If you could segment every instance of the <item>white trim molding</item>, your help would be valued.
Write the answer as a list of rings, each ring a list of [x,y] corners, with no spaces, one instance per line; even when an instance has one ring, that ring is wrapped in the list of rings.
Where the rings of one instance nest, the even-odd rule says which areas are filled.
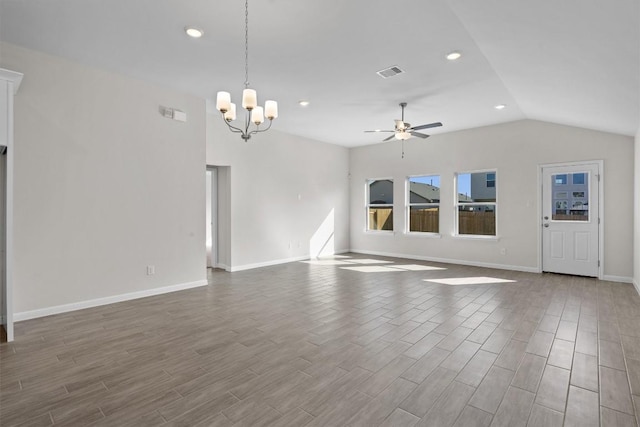
[[[633,278],[631,277],[620,276],[610,275],[603,275],[602,280],[607,281],[623,283],[629,283],[633,284]]]
[[[253,269],[258,268],[271,266],[293,262],[308,260],[312,258],[308,255],[303,255],[305,256],[294,257],[282,259],[267,261],[259,263],[248,264],[236,266],[225,266],[225,270],[229,272],[235,272]],[[333,252],[333,256],[334,255],[350,252],[350,250],[338,250]],[[332,254],[328,254],[325,256],[331,256]]]
[[[207,280],[200,280],[198,281],[190,282],[153,289],[117,295],[101,298],[39,309],[17,313],[14,314],[14,321],[21,321],[84,309],[90,308],[126,301],[152,296],[190,289],[198,287],[207,286],[208,284]]]
[[[498,264],[469,261],[457,259],[450,259],[433,257],[429,257],[407,254],[399,254],[375,251],[352,249],[351,252],[361,254],[381,256],[407,259],[425,261],[436,262],[450,264],[454,264],[490,268],[535,273],[539,272],[537,267]]]

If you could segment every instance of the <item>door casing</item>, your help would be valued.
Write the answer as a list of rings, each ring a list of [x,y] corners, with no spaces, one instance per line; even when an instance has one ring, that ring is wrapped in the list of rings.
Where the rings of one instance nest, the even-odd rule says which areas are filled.
[[[597,185],[592,187],[597,188],[598,204],[598,216],[599,220],[598,227],[598,255],[600,262],[598,268],[598,279],[602,280],[605,262],[604,249],[604,205],[605,201],[604,188],[604,164],[603,160],[587,160],[585,161],[568,162],[544,164],[539,165],[538,172],[538,207],[537,226],[539,231],[538,236],[538,272],[542,274],[543,270],[543,197],[544,197],[543,190],[543,170],[547,167],[568,167],[588,165],[598,165],[598,174]]]

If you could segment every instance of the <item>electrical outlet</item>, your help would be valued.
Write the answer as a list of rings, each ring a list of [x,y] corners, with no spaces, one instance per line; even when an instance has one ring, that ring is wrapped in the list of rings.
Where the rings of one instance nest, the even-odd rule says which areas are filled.
[[[155,266],[153,265],[148,265],[147,268],[147,275],[154,275],[155,273]]]

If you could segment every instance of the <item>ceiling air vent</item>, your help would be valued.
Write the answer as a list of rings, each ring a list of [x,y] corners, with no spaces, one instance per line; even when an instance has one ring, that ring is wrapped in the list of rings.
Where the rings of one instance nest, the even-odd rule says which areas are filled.
[[[391,67],[378,71],[377,70],[377,74],[384,78],[387,78],[395,76],[399,74],[404,73],[404,70],[401,69],[397,66],[391,66]]]

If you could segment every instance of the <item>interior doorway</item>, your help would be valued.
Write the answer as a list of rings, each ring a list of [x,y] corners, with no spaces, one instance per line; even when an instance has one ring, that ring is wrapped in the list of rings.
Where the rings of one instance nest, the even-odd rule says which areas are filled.
[[[602,162],[586,162],[557,165],[542,166],[541,174],[542,182],[542,271],[593,277],[601,277],[601,201],[602,195],[601,176]]]
[[[206,262],[207,268],[218,268],[218,211],[217,207],[218,195],[217,187],[218,189],[218,170],[214,167],[208,167],[206,171]]]

